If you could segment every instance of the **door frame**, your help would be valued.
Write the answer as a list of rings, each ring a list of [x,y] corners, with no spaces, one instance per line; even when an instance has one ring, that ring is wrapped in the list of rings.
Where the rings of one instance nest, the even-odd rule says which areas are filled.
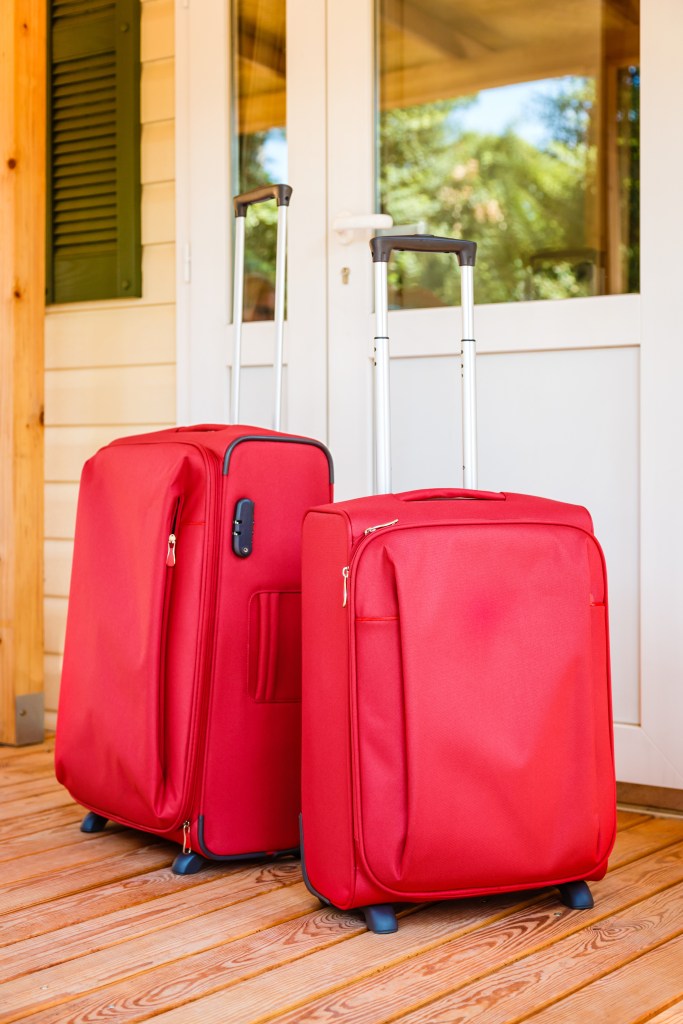
[[[617,774],[620,781],[683,789],[683,702],[677,676],[683,663],[683,543],[678,511],[683,505],[683,478],[677,440],[683,436],[683,409],[678,382],[683,378],[683,346],[675,333],[679,289],[677,240],[683,233],[683,211],[671,201],[670,168],[683,165],[683,135],[672,131],[672,98],[678,94],[682,77],[677,42],[683,34],[683,7],[675,0],[641,0],[641,65],[643,69],[641,148],[641,295],[564,300],[568,337],[576,317],[585,325],[583,303],[589,304],[596,323],[608,324],[616,345],[639,345],[641,360],[640,416],[641,702],[640,725],[615,725]],[[371,18],[372,0],[309,5],[303,0],[288,0],[287,26],[289,59],[287,97],[290,180],[295,182],[294,208],[299,194],[307,197],[306,217],[291,219],[290,245],[289,319],[285,343],[291,416],[288,428],[336,442],[328,421],[335,422],[335,404],[352,402],[356,388],[367,386],[338,354],[327,352],[328,300],[339,279],[329,221],[338,208],[371,200],[366,195],[327,197],[326,179],[331,163],[338,158],[327,132],[328,117],[345,117],[328,82],[349,79],[349,60],[370,68],[353,17]],[[176,10],[177,393],[179,422],[224,417],[227,381],[214,370],[230,361],[225,349],[229,334],[230,262],[229,141],[229,20],[226,0],[184,0]],[[540,301],[477,309],[477,333],[483,351],[504,351],[511,344],[542,346],[549,314]],[[270,356],[266,335],[255,332],[250,365],[266,365]],[[349,344],[368,345],[371,331],[361,340],[355,323],[348,325]],[[358,419],[358,444],[368,454],[367,425]],[[358,158],[372,159],[372,139],[362,140]],[[554,326],[553,349],[565,344]],[[410,329],[410,317],[402,313],[402,328]],[[401,337],[397,331],[395,353],[400,354]],[[298,46],[303,59],[291,59]],[[433,311],[435,327],[442,311]]]

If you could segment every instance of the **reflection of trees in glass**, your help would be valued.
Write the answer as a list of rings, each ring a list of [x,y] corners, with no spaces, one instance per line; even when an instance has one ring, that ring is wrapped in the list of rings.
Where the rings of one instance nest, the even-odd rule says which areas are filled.
[[[531,297],[552,298],[593,293],[596,288],[598,221],[597,148],[591,136],[596,86],[591,78],[568,78],[558,94],[539,98],[538,113],[547,131],[547,138],[536,146],[522,137],[512,126],[500,134],[458,130],[458,111],[477,97],[384,111],[380,118],[380,193],[382,210],[391,213],[397,225],[426,219],[430,233],[473,237],[479,244],[477,296],[479,302],[507,301]],[[421,306],[455,302],[457,283],[444,257],[421,258],[405,253],[389,268],[395,306]],[[637,142],[632,158],[637,170]]]
[[[275,203],[256,204],[249,209],[247,220],[246,251],[246,274],[256,279],[260,279],[274,287],[277,221],[277,208]],[[238,192],[245,192],[275,181],[268,169],[268,162],[265,157],[265,149],[267,142],[272,140],[276,131],[284,137],[284,130],[272,129],[270,131],[239,135],[238,141],[238,161],[239,171]],[[249,311],[245,302],[245,318],[249,319]]]
[[[625,290],[629,292],[638,291],[640,286],[640,260],[639,239],[640,213],[639,198],[640,182],[639,178],[640,166],[640,72],[638,67],[619,68],[617,86],[617,145],[619,161],[619,184],[622,203],[622,223],[621,227],[622,259],[625,265]]]

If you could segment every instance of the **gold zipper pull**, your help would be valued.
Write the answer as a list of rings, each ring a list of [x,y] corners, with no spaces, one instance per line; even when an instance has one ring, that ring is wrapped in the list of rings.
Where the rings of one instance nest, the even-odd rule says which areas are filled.
[[[192,852],[190,834],[191,822],[188,820],[183,822],[182,829],[183,835],[182,854],[188,854]]]
[[[384,523],[369,527],[364,531],[364,535],[366,536],[378,530],[395,525],[399,522],[398,518],[397,518],[389,522]]]
[[[176,537],[174,533],[170,533],[168,540],[168,546],[166,560],[166,564],[169,568],[175,566],[176,562]]]
[[[347,607],[348,595],[348,589],[347,582],[349,578],[350,570],[350,566],[346,566],[342,568],[343,584],[343,607]]]

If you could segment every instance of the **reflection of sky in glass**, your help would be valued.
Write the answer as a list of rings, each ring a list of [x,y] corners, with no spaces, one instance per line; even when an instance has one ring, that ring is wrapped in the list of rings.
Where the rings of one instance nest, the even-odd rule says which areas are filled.
[[[274,128],[267,132],[262,151],[263,166],[269,179],[275,183],[283,183],[287,181],[287,149],[286,134],[283,128]]]
[[[539,100],[554,99],[580,80],[570,76],[522,83],[484,90],[478,93],[475,101],[464,109],[455,111],[451,116],[450,120],[456,132],[469,131],[499,135],[512,128],[516,134],[534,146],[542,148],[551,141],[549,128],[542,115],[542,104]]]

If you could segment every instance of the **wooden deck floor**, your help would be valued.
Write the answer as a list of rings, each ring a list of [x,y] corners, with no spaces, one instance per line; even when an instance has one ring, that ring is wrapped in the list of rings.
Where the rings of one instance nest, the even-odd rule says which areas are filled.
[[[110,826],[105,834],[85,837],[77,828],[82,813],[53,779],[51,742],[29,750],[0,748],[0,1022],[66,1024],[154,1020],[187,1024],[251,1024],[270,1020],[283,1024],[378,1024],[390,1021],[417,1024],[475,1021],[485,1024],[533,1020],[534,1024],[681,1024],[683,1020],[683,821],[621,812],[619,834],[608,877],[594,886],[595,910],[574,912],[562,907],[553,894],[529,894],[435,904],[405,912],[397,935],[377,936],[367,933],[359,917],[323,910],[302,885],[298,861],[209,868],[194,876],[179,879],[169,871],[176,847],[146,836]]]

